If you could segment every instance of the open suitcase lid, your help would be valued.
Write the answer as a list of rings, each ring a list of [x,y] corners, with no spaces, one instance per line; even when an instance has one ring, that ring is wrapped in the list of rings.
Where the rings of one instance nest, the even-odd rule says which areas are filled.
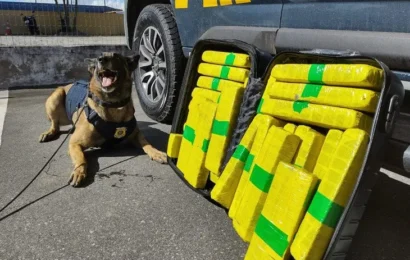
[[[201,55],[204,50],[233,51],[243,52],[249,54],[251,58],[251,65],[248,85],[243,98],[238,117],[237,124],[234,128],[222,168],[223,169],[242,138],[244,133],[257,113],[257,109],[272,69],[275,65],[288,63],[321,64],[341,63],[352,64],[357,63],[371,65],[383,70],[383,81],[377,108],[373,116],[373,122],[370,133],[370,141],[353,191],[334,232],[330,243],[323,259],[344,259],[347,255],[351,243],[365,209],[366,204],[370,196],[371,189],[375,183],[381,164],[383,154],[382,150],[392,132],[395,120],[404,97],[404,89],[400,81],[389,69],[385,64],[373,58],[360,55],[356,53],[321,50],[316,50],[308,52],[284,52],[277,55],[272,59],[271,55],[264,53],[245,43],[237,41],[203,40],[198,42],[192,52],[188,62],[172,126],[171,133],[182,133],[184,124],[188,113],[188,106],[195,83],[198,78],[196,68],[201,61]],[[169,164],[181,179],[185,181],[183,175],[176,165],[176,160],[168,157]],[[201,190],[193,189],[212,202],[216,203],[210,198],[209,191],[213,186],[208,186]]]

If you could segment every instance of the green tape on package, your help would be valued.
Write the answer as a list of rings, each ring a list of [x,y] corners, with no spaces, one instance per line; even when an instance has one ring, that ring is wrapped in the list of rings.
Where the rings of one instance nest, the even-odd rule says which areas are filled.
[[[311,82],[322,84],[323,84],[322,80],[324,71],[326,65],[324,64],[312,64],[309,70],[308,77],[308,81]]]
[[[189,126],[187,125],[186,125],[183,132],[183,138],[187,140],[193,144],[195,139],[195,130]]]
[[[218,90],[219,86],[220,80],[219,78],[213,78],[211,87],[213,91],[214,90]]]
[[[244,167],[244,171],[249,172],[250,170],[255,157],[254,155],[250,154],[249,155],[245,163]]]
[[[244,146],[242,145],[238,145],[233,154],[232,157],[239,160],[240,161],[245,163],[249,154],[249,150]]]
[[[226,56],[225,63],[227,65],[233,65],[235,60],[235,54],[231,53],[230,53]]]
[[[260,114],[261,113],[261,109],[263,105],[264,101],[263,97],[260,101],[259,105],[257,109],[257,114]]]
[[[333,202],[319,192],[316,192],[308,211],[312,216],[322,223],[332,228],[335,228],[345,208]]]
[[[221,72],[220,73],[220,77],[224,79],[228,79],[229,71],[230,71],[230,67],[226,66],[222,66]]]
[[[265,217],[261,214],[256,225],[255,229],[255,233],[274,251],[280,256],[282,257],[289,245],[288,236]]]
[[[293,110],[298,113],[301,113],[303,109],[308,108],[309,103],[305,101],[296,101],[294,102],[293,103]]]
[[[229,121],[222,121],[214,120],[212,128],[212,134],[220,135],[222,136],[226,136],[228,135],[229,127]]]
[[[267,171],[263,169],[263,168],[256,164],[255,165],[252,172],[252,173],[250,177],[250,181],[260,190],[266,193],[269,191],[274,176]]]
[[[208,150],[209,144],[209,140],[208,139],[204,139],[203,142],[202,146],[202,150],[205,154]]]
[[[304,97],[312,97],[317,98],[319,96],[322,86],[323,85],[310,84],[306,84],[301,95],[302,99]]]

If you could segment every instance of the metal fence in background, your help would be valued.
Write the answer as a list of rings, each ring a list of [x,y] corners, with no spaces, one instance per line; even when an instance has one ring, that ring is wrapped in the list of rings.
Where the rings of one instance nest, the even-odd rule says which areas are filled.
[[[123,0],[27,0],[31,2],[14,2],[26,0],[0,1],[0,47],[11,46],[72,46],[95,45],[124,45],[123,8]]]

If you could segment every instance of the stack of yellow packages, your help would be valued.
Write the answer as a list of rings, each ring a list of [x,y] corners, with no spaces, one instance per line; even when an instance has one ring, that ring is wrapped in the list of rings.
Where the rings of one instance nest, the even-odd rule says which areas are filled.
[[[281,161],[290,163],[293,159],[296,152],[299,146],[300,138],[294,134],[290,133],[283,129],[272,125],[264,141],[260,152],[255,158],[255,164],[250,175],[248,180],[245,180],[243,186],[237,193],[234,198],[236,208],[230,209],[236,212],[231,214],[233,219],[233,226],[241,238],[246,241],[250,241],[253,232],[258,218],[264,204],[278,165]]]
[[[180,169],[188,183],[195,187],[201,187],[205,186],[208,175],[208,171],[204,167],[205,156],[208,148],[213,119],[214,119],[217,107],[217,99],[219,99],[220,93],[197,88],[192,92],[192,100],[189,105],[188,116],[184,127],[180,149],[177,163],[177,167]]]
[[[353,190],[365,156],[369,137],[363,130],[357,129],[347,129],[341,136],[341,138],[337,144],[340,133],[332,133],[333,137],[330,143],[337,143],[336,150],[332,144],[326,153],[315,168],[315,174],[319,177],[323,178],[315,195],[301,224],[291,247],[291,254],[296,259],[317,260],[321,259],[327,248],[335,229]]]
[[[202,56],[204,63],[199,64],[198,72],[207,76],[201,76],[198,80],[198,87],[210,88],[221,92],[221,96],[212,129],[209,147],[205,162],[205,168],[210,171],[210,178],[215,184],[218,180],[220,175],[220,170],[230,138],[233,128],[236,124],[236,120],[237,116],[249,75],[250,61],[250,57],[246,54],[232,53],[213,51],[205,51]]]
[[[239,145],[235,150],[233,155],[228,162],[218,181],[216,183],[211,192],[211,198],[226,208],[229,209],[233,200],[234,196],[241,196],[238,192],[238,190],[243,190],[243,188],[239,189],[238,186],[243,187],[248,179],[254,166],[254,159],[260,153],[268,131],[271,126],[281,126],[282,122],[266,115],[257,114],[245,133]]]
[[[289,189],[294,196],[290,202],[286,200],[286,196],[281,197],[279,173],[281,169],[278,168],[270,188],[245,259],[288,259],[291,253],[295,259],[321,259],[324,253],[353,190],[365,156],[372,124],[372,118],[370,114],[375,112],[379,97],[379,92],[383,78],[383,70],[367,65],[357,64],[284,64],[275,66],[272,70],[268,85],[260,105],[259,112],[272,115],[283,120],[322,127],[320,133],[307,126],[288,123],[284,126],[284,130],[297,135],[302,141],[292,161],[293,166],[288,165],[287,169],[298,170],[321,181],[317,191],[311,186],[309,192],[295,186]],[[298,181],[296,175],[292,181]],[[285,202],[279,206],[278,202]],[[326,136],[320,134],[327,132]],[[245,212],[244,206],[241,212]],[[241,214],[237,210],[236,215]]]
[[[369,65],[361,64],[278,64],[273,67],[267,87],[267,91],[270,98],[263,100],[260,109],[262,113],[266,113],[285,120],[319,126],[325,128],[334,128],[344,130],[351,128],[358,128],[370,132],[372,124],[372,117],[362,112],[374,112],[376,108],[380,94],[376,91],[380,90],[383,76],[383,70]]]
[[[317,177],[303,169],[283,162],[281,162],[278,167],[269,193],[265,204],[256,224],[255,233],[252,237],[250,245],[246,254],[245,259],[253,260],[276,259],[287,259],[289,256],[289,248],[295,234],[304,215],[311,196],[317,185]]]
[[[250,60],[249,56],[245,54],[211,51],[205,51],[202,55],[203,62],[199,64],[198,69],[199,75],[197,85],[193,91],[187,118],[182,135],[172,135],[169,140],[168,151],[168,155],[173,158],[178,158],[177,162],[177,166],[181,171],[189,184],[196,188],[204,188],[211,172],[215,182],[220,175],[219,170],[227,147],[232,129],[235,125],[235,122],[249,74]]]

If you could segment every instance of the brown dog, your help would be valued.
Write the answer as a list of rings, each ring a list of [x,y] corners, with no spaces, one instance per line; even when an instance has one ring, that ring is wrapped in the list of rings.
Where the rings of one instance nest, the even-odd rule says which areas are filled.
[[[75,129],[69,141],[69,151],[74,167],[69,180],[72,186],[79,186],[87,174],[87,164],[83,151],[88,148],[114,144],[124,140],[129,140],[132,144],[141,146],[144,151],[151,159],[161,163],[166,163],[166,154],[156,149],[148,143],[143,134],[139,130],[134,115],[135,110],[131,99],[132,81],[132,72],[136,69],[139,56],[127,57],[114,53],[105,53],[97,59],[88,59],[89,64],[88,69],[92,76],[90,82],[78,82],[56,89],[47,100],[45,105],[48,118],[51,122],[51,128],[39,137],[39,142],[45,142],[55,139],[58,135],[62,125],[74,124]]]

